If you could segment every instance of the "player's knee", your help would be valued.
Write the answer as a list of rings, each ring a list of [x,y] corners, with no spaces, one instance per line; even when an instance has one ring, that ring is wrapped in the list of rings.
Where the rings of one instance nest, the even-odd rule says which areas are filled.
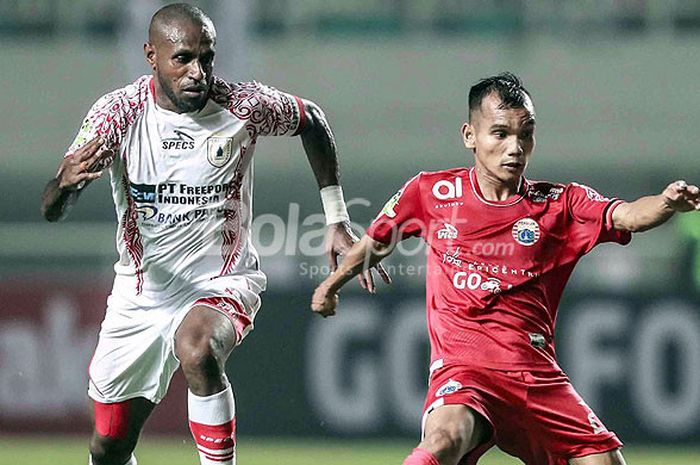
[[[199,334],[197,335],[182,335],[177,342],[177,354],[186,375],[191,374],[206,377],[216,377],[221,375],[226,356],[225,344],[216,337],[208,334]]]
[[[440,460],[459,457],[465,446],[466,435],[463,427],[456,423],[449,423],[434,429],[427,434],[422,444],[427,450],[429,450]]]
[[[125,438],[113,438],[94,435],[89,445],[90,454],[94,465],[124,465],[130,458],[135,446],[135,442]]]

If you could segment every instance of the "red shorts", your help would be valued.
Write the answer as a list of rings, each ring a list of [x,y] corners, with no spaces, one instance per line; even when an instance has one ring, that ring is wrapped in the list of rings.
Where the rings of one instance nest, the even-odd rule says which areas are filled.
[[[494,433],[491,440],[465,455],[460,464],[465,465],[476,464],[479,457],[495,444],[503,451],[520,459],[529,465],[566,465],[569,459],[614,450],[623,445],[616,435],[605,427],[574,389],[564,372],[510,371],[495,370],[470,366],[448,365],[435,370],[431,375],[424,411],[423,428],[428,415],[434,409],[446,404],[464,404],[480,414],[491,424]]]

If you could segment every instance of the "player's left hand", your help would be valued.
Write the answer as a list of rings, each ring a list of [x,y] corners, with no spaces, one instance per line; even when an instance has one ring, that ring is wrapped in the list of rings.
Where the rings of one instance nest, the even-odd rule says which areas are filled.
[[[359,240],[347,222],[342,222],[329,225],[326,234],[326,254],[332,272],[336,270],[338,266],[338,257],[344,254]],[[367,269],[357,276],[362,288],[371,293],[375,293],[375,288],[374,277],[371,269]],[[375,268],[385,283],[390,284],[391,280],[387,272],[381,264],[376,264]]]
[[[322,283],[315,290],[311,300],[311,307],[312,311],[323,316],[324,318],[335,314],[335,309],[338,303],[339,298],[337,294],[329,292],[329,288]]]
[[[662,194],[667,205],[675,211],[684,212],[695,210],[700,210],[700,189],[694,185],[688,185],[684,180],[679,180],[668,185]]]

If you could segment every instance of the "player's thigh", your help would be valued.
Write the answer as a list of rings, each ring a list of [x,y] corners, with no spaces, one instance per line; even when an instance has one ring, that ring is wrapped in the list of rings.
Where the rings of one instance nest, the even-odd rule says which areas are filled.
[[[90,443],[90,450],[93,456],[107,460],[114,459],[128,458],[135,447],[144,424],[157,404],[155,404],[142,397],[139,397],[116,403],[102,403],[89,399],[89,406],[93,427],[93,432]]]
[[[458,404],[449,404],[437,408],[428,414],[424,429],[424,437],[420,447],[424,448],[439,456],[446,451],[458,458],[462,457],[480,444],[488,440],[491,434],[491,427],[485,418],[466,405]]]
[[[569,465],[627,465],[619,448],[614,450],[598,454],[594,454],[582,457],[569,459]]]

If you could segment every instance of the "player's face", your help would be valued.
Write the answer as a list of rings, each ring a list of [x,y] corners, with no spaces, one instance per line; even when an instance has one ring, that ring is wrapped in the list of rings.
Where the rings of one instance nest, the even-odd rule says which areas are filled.
[[[168,26],[154,43],[146,44],[146,56],[154,71],[157,83],[156,90],[159,105],[169,110],[181,113],[201,110],[206,103],[213,78],[213,68],[215,53],[215,33],[211,25],[202,25],[189,21],[180,21]]]
[[[476,167],[489,177],[499,182],[509,184],[517,184],[525,170],[535,146],[535,115],[532,101],[525,94],[525,105],[521,108],[502,108],[500,99],[496,93],[487,96],[482,100],[480,110],[473,112],[471,123],[465,123],[462,129],[463,138],[466,148],[474,150]]]

